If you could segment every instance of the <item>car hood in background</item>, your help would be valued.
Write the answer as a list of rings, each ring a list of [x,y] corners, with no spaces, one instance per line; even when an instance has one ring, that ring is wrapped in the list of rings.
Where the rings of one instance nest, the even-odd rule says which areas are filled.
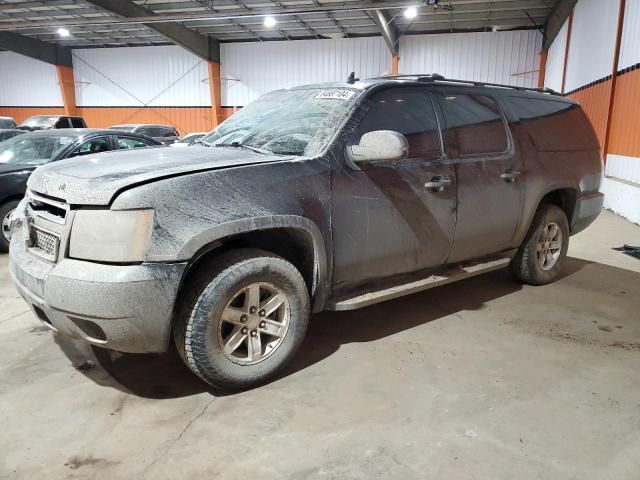
[[[22,164],[4,163],[0,163],[0,175],[17,172],[33,170],[37,168],[37,165]]]
[[[172,176],[231,167],[285,160],[292,157],[275,156],[257,153],[242,148],[193,146],[186,149],[162,148],[134,149],[73,158],[49,164],[38,169],[29,179],[28,186],[31,190],[64,200],[71,205],[107,205],[118,192],[134,185]]]

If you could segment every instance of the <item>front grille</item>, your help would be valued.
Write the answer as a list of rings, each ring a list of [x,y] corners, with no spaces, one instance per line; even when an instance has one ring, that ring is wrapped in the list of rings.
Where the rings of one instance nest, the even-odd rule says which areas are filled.
[[[34,215],[37,215],[59,224],[65,224],[69,206],[63,202],[53,199],[36,192],[28,191],[27,194],[28,204],[31,211]]]
[[[60,238],[56,235],[46,230],[31,224],[29,233],[30,241],[30,246],[33,252],[51,261],[55,262],[57,258],[60,242]]]

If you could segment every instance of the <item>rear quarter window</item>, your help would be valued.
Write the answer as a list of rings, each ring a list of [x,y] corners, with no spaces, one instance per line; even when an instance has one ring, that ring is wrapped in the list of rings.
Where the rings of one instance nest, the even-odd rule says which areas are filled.
[[[525,126],[536,149],[543,152],[580,151],[599,149],[598,141],[594,131],[588,119],[580,106],[572,103],[554,100],[519,97],[509,97],[509,107]]]

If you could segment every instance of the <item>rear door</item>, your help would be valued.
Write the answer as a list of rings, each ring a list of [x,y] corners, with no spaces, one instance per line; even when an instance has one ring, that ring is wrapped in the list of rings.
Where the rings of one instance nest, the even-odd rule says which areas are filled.
[[[444,141],[449,157],[454,161],[458,187],[457,225],[449,263],[480,257],[512,247],[516,230],[521,222],[523,201],[522,161],[516,148],[505,116],[496,99],[489,95],[451,89],[438,95],[444,115],[445,123]]]
[[[343,169],[335,171],[332,184],[332,216],[334,263],[333,283],[337,288],[353,286],[372,280],[445,264],[452,244],[456,221],[456,181],[453,166],[444,158],[435,103],[432,95],[423,89],[403,87],[383,91],[364,101],[352,121],[358,125],[348,141],[349,146],[357,144],[364,133],[380,130],[392,130],[403,134],[409,142],[408,159],[352,165],[345,161]],[[441,183],[441,187],[426,187],[428,182]]]

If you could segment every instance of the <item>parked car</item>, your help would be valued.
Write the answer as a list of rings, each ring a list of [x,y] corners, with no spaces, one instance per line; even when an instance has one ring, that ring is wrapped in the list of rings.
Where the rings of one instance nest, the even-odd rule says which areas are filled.
[[[143,150],[43,166],[30,177],[28,196],[17,211],[9,263],[17,288],[42,322],[62,334],[82,338],[94,345],[127,352],[163,352],[172,338],[186,364],[205,381],[223,388],[244,388],[267,380],[288,362],[302,343],[311,311],[353,309],[507,266],[520,281],[535,285],[551,282],[559,275],[571,236],[587,227],[600,214],[604,196],[598,192],[603,171],[597,138],[581,107],[572,99],[528,90],[467,83],[430,75],[308,86],[269,93],[242,109],[201,140],[202,144],[185,149]]]
[[[14,137],[18,135],[24,134],[27,132],[26,131],[18,129],[0,129],[0,143],[4,141]]]
[[[170,146],[175,147],[185,147],[193,144],[205,136],[208,132],[197,132],[191,133],[186,135],[179,140],[171,144]]]
[[[16,127],[16,120],[11,117],[0,117],[0,129],[15,129]]]
[[[167,125],[143,124],[124,124],[122,125],[116,125],[108,128],[111,129],[142,134],[155,139],[166,145],[169,145],[180,140],[180,137],[175,127]]]
[[[13,212],[25,193],[28,178],[36,168],[44,164],[68,158],[108,151],[162,145],[153,139],[137,134],[95,129],[58,129],[34,132],[12,138],[0,144],[0,218],[2,229],[0,236],[0,252],[7,252],[11,238],[10,221]]]
[[[82,117],[72,116],[50,115],[37,115],[28,118],[16,128],[28,131],[32,131],[52,129],[81,128],[87,128],[86,122]]]

